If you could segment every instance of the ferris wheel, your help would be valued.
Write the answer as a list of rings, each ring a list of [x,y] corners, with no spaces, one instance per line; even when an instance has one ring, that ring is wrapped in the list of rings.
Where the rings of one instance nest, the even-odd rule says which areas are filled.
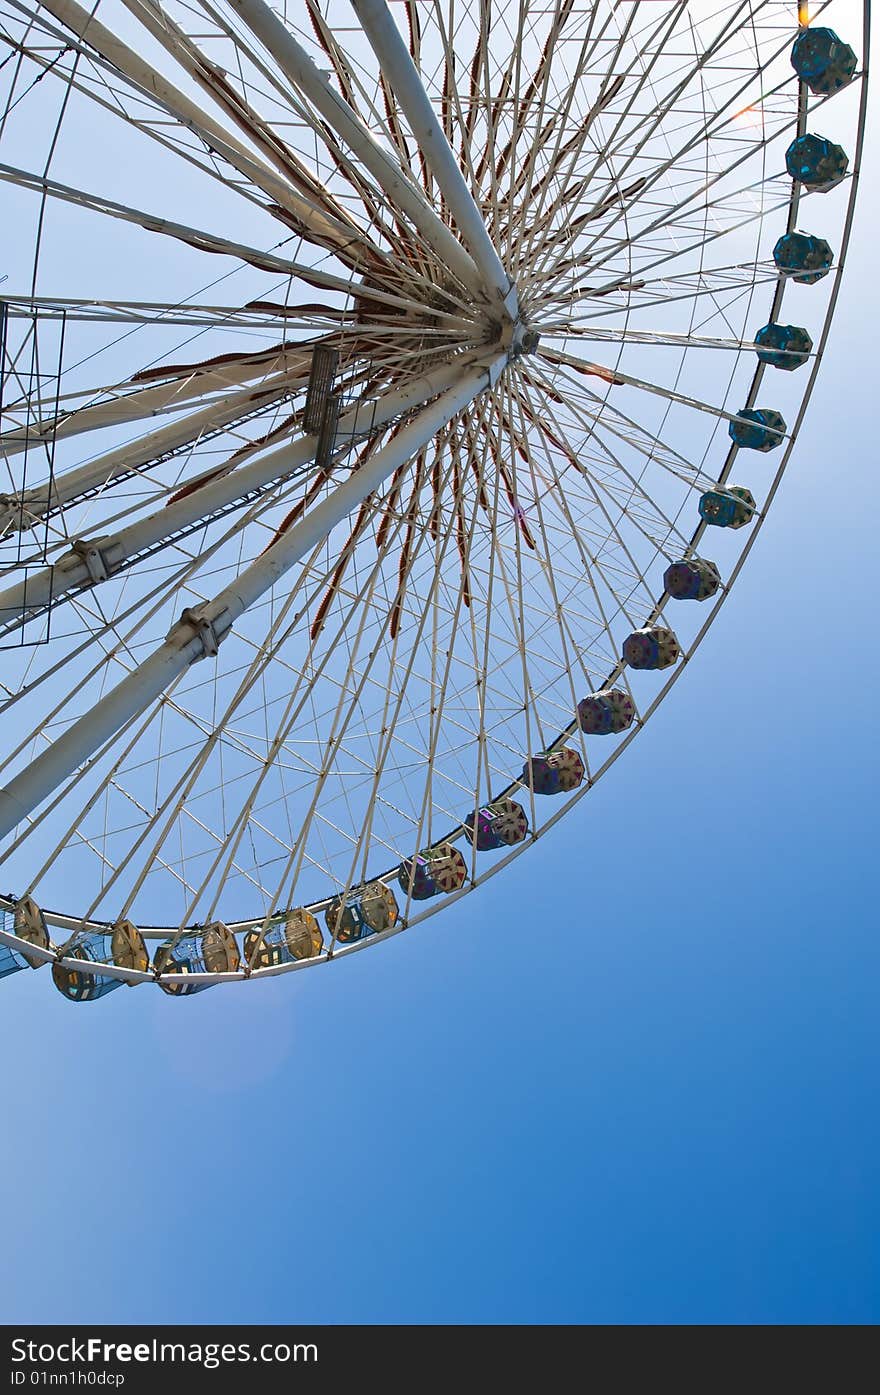
[[[148,981],[175,995],[325,964],[410,929],[501,872],[579,802],[626,748],[690,661],[749,553],[791,455],[826,343],[851,227],[865,121],[870,7],[772,0],[259,0],[1,0],[0,156],[7,234],[0,290],[0,785],[0,830],[4,843],[0,976],[48,963],[57,988],[77,1002]]]

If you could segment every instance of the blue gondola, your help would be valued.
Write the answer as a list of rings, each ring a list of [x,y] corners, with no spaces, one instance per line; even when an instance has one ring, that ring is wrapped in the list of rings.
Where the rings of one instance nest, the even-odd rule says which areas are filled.
[[[677,600],[692,600],[703,601],[716,593],[720,584],[720,575],[717,567],[714,563],[698,557],[692,557],[671,563],[664,574],[664,587],[670,597]]]
[[[31,897],[26,897],[16,902],[13,909],[0,911],[0,924],[3,930],[43,950],[51,949],[49,932],[42,912]],[[22,949],[0,944],[0,979],[27,968],[39,968],[45,960],[29,955]]]
[[[813,192],[827,192],[834,188],[845,178],[848,167],[848,158],[842,147],[827,138],[816,134],[807,133],[793,140],[786,152],[786,168],[791,178]]]
[[[329,933],[341,944],[353,943],[393,927],[399,917],[399,909],[393,893],[383,882],[377,881],[349,891],[345,898],[335,897],[328,906],[324,916]]]
[[[769,323],[755,333],[755,343],[759,360],[767,365],[787,371],[792,371],[808,362],[812,348],[812,339],[806,329],[798,326]]]
[[[820,26],[809,26],[802,30],[795,41],[791,53],[791,63],[798,77],[804,81],[814,95],[832,95],[851,82],[857,65],[856,54],[850,46],[841,40],[834,30]]]
[[[244,961],[248,969],[275,967],[286,963],[318,957],[323,949],[323,936],[317,921],[311,913],[303,909],[292,909],[273,919],[268,926],[255,927],[245,934],[243,946]]]
[[[122,920],[105,931],[90,931],[80,935],[64,950],[64,957],[146,972],[149,967],[149,957],[140,932],[129,920]],[[93,973],[65,966],[57,962],[52,965],[52,979],[61,993],[71,1001],[80,1002],[97,1000],[123,985],[125,981],[107,974]]]
[[[762,452],[767,452],[779,446],[784,438],[786,428],[786,424],[781,414],[773,409],[765,408],[753,409],[743,408],[735,419],[729,422],[728,431],[731,438],[737,446]]]
[[[814,284],[827,275],[833,263],[834,255],[826,239],[809,234],[795,231],[782,235],[773,248],[773,259],[778,270],[788,275],[796,282],[802,284]]]
[[[756,501],[749,490],[739,486],[719,486],[702,494],[699,503],[699,515],[709,525],[735,529],[745,526],[752,520],[756,510]]]
[[[236,972],[240,966],[240,954],[234,935],[222,922],[216,921],[204,927],[197,927],[184,934],[176,943],[171,939],[160,945],[154,953],[153,966],[157,973],[182,973],[196,975],[207,973]],[[160,981],[160,985],[166,993],[175,996],[191,995],[211,987],[211,983],[168,983]]]

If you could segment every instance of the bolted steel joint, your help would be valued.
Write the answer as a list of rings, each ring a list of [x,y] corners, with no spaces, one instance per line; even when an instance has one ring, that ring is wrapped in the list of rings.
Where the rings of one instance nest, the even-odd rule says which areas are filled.
[[[173,638],[183,644],[193,637],[197,637],[201,645],[201,653],[196,655],[193,663],[203,658],[217,656],[220,644],[231,628],[231,620],[227,619],[225,612],[221,612],[222,618],[206,612],[207,608],[193,608],[187,607],[168,635],[169,640]]]
[[[72,553],[86,568],[90,582],[96,584],[107,579],[111,570],[100,544],[107,539],[75,539],[72,544]]]
[[[39,517],[28,508],[28,495],[24,493],[0,493],[0,529],[7,531],[25,532]]]

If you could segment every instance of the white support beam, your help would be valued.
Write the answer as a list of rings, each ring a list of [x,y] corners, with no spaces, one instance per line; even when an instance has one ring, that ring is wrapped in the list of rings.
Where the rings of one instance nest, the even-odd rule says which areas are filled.
[[[345,250],[354,240],[366,246],[368,239],[363,230],[348,226],[319,208],[292,186],[290,180],[269,167],[220,123],[215,120],[94,17],[93,13],[71,0],[44,0],[45,8],[63,25],[79,37],[131,83],[161,105],[272,200],[291,212],[323,242],[331,241],[337,248]]]
[[[261,0],[230,0],[231,5],[272,55],[288,78],[310,101],[377,181],[392,203],[409,217],[425,241],[461,283],[476,296],[487,295],[481,275],[467,250],[444,223],[421,192],[315,64],[278,15]]]
[[[129,559],[203,519],[207,519],[238,499],[285,477],[308,463],[315,455],[316,437],[304,436],[218,478],[114,534],[85,539],[100,553],[102,567],[110,577]],[[474,361],[472,354],[436,368],[370,403],[359,403],[341,416],[337,428],[340,437],[364,437],[403,413],[418,408],[451,387]],[[0,591],[0,630],[25,623],[27,617],[70,592],[89,584],[90,573],[80,549],[73,549],[52,565]]]
[[[0,532],[7,528],[20,529],[48,513],[63,510],[74,500],[93,490],[104,489],[124,477],[159,460],[187,443],[200,441],[204,436],[220,431],[258,409],[269,408],[290,394],[290,377],[284,373],[267,380],[259,389],[252,386],[222,399],[216,399],[207,406],[102,454],[85,465],[59,474],[50,483],[26,489],[20,493],[0,496]],[[6,439],[0,437],[0,454]]]
[[[517,319],[517,292],[490,238],[483,219],[444,131],[430,102],[408,49],[384,0],[350,0],[396,101],[405,115],[415,139],[449,206],[463,240],[480,271],[486,285],[503,305],[511,320]]]
[[[0,791],[0,838],[9,833],[128,722],[148,709],[191,664],[215,650],[237,619],[406,461],[414,457],[457,413],[465,408],[479,393],[497,382],[509,356],[502,352],[465,370],[456,384],[410,420],[390,442],[258,558],[211,601],[187,613],[171,628],[165,642],[86,712]]]
[[[40,444],[55,445],[58,441],[184,410],[192,400],[222,393],[212,405],[218,412],[227,403],[244,411],[249,398],[256,402],[265,385],[267,405],[271,405],[273,389],[284,390],[307,378],[312,346],[308,342],[270,356],[244,355],[219,367],[191,365],[188,370],[173,373],[160,382],[130,387],[126,384],[98,389],[105,399],[68,410],[63,399],[56,414],[29,421],[25,418],[27,404],[7,410],[18,422],[0,436],[0,451],[6,460]],[[108,477],[102,475],[100,463],[94,462],[66,473],[67,484],[39,487],[21,496],[24,504],[40,497],[41,488],[51,505],[57,507],[94,483],[102,486]],[[252,385],[235,398],[236,390],[246,383]]]

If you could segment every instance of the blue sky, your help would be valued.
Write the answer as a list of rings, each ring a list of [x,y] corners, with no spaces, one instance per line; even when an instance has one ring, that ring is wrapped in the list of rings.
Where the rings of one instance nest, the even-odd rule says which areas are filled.
[[[788,474],[749,564],[689,671],[612,773],[544,841],[483,889],[417,930],[329,969],[176,1002],[150,990],[122,990],[90,1007],[67,1004],[42,974],[22,973],[0,985],[5,1120],[0,1155],[6,1193],[0,1270],[6,1322],[876,1322],[880,1317],[880,1128],[877,1117],[876,735],[872,716],[880,673],[875,614],[877,325],[875,141],[869,144],[863,200],[827,360]]]

